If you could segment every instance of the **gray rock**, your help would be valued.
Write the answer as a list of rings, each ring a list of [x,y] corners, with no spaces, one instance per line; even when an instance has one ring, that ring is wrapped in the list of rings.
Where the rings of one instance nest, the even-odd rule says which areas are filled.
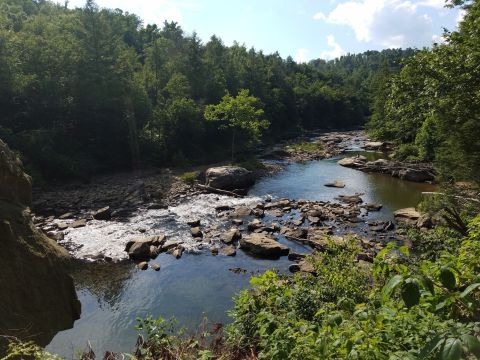
[[[412,207],[413,208],[407,208],[396,210],[394,213],[395,220],[400,223],[406,224],[409,225],[416,225],[417,222],[421,215],[416,209]]]
[[[282,234],[288,237],[291,237],[299,239],[306,239],[308,235],[308,233],[307,229],[303,228],[299,228],[295,229],[287,228],[286,227],[281,230],[281,234]]]
[[[178,241],[174,240],[168,240],[162,245],[161,249],[164,253],[165,252],[172,249],[176,247],[180,244]]]
[[[363,147],[364,149],[371,150],[380,150],[385,147],[385,143],[383,142],[367,142]]]
[[[228,246],[222,250],[222,254],[226,256],[230,256],[232,257],[236,255],[236,251],[235,247],[231,246]]]
[[[238,240],[242,237],[240,232],[238,229],[234,229],[234,228],[222,234],[221,239],[221,241],[227,244],[230,244],[237,240]]]
[[[241,207],[236,208],[232,215],[232,217],[238,217],[238,218],[247,216],[252,215],[253,211],[249,207],[243,206],[239,206]]]
[[[301,254],[293,252],[290,252],[288,255],[288,260],[297,262],[304,259],[306,256],[305,254]]]
[[[206,172],[206,184],[211,187],[226,190],[244,189],[248,188],[254,184],[255,180],[252,172],[249,171],[244,168],[232,166],[224,166],[220,167],[209,168]]]
[[[264,226],[262,222],[260,220],[256,219],[254,219],[254,220],[249,223],[248,223],[247,227],[249,231],[253,231],[260,228]]]
[[[77,228],[86,226],[86,219],[81,219],[77,220],[70,224],[68,225],[72,228]]]
[[[375,211],[379,211],[381,210],[383,206],[382,204],[373,203],[369,203],[361,206],[361,207],[366,209],[367,210],[372,212]]]
[[[335,181],[331,183],[327,183],[323,185],[327,187],[339,188],[343,188],[345,187],[345,183],[344,182],[339,180],[335,180]]]
[[[359,168],[365,166],[367,160],[366,157],[362,156],[356,156],[354,157],[349,157],[339,160],[337,163],[342,166],[352,168]]]
[[[69,219],[73,218],[74,214],[70,212],[66,212],[68,213],[65,213],[60,216],[59,215],[59,219],[63,220],[65,219]]]
[[[146,243],[149,247],[152,245],[158,247],[160,247],[165,243],[166,239],[165,235],[153,235],[155,236],[150,236],[146,237],[136,238],[127,242],[125,249],[126,252],[129,252],[130,249],[133,244],[138,243]]]
[[[342,202],[349,204],[359,204],[363,202],[363,201],[359,195],[340,195],[336,198]]]
[[[403,180],[413,181],[416,182],[421,182],[432,181],[436,178],[435,177],[432,173],[427,170],[420,169],[416,169],[406,168],[408,169],[403,169],[398,172],[398,177]]]
[[[155,271],[160,271],[161,267],[159,264],[152,264],[150,267]]]
[[[199,227],[201,222],[199,219],[194,219],[196,220],[188,221],[187,224],[191,227]]]
[[[203,234],[200,228],[198,227],[193,227],[195,228],[191,228],[191,233],[194,238],[202,238],[203,236]]]
[[[313,265],[309,262],[306,260],[301,260],[299,263],[290,265],[289,267],[289,271],[293,273],[297,272],[301,272],[306,273],[315,274],[315,269]]]
[[[173,249],[172,256],[173,256],[177,259],[181,258],[183,254],[184,248],[181,246],[177,247],[174,251]]]
[[[111,219],[111,211],[109,206],[108,206],[98,210],[93,213],[93,218],[97,220],[107,220]]]
[[[271,237],[263,234],[252,234],[246,237],[245,237],[240,240],[240,248],[252,254],[262,258],[278,258],[289,254],[289,248],[281,244],[277,241]]]
[[[144,270],[143,271],[148,269],[148,263],[144,261],[145,262],[140,262],[137,266],[140,270]]]
[[[128,253],[129,257],[134,260],[140,260],[149,259],[151,255],[150,250],[150,244],[146,242],[136,242],[129,246]]]

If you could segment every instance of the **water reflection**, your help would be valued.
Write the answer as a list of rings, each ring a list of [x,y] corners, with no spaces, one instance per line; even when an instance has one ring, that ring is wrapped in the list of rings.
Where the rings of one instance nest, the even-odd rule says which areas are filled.
[[[86,265],[75,272],[83,313],[81,319],[76,322],[73,329],[59,333],[46,349],[71,358],[75,349],[83,348],[89,339],[97,353],[107,350],[130,352],[136,337],[135,325],[137,317],[153,316],[176,317],[181,324],[188,326],[200,324],[204,313],[214,322],[228,322],[227,310],[232,307],[232,295],[248,286],[250,275],[273,267],[286,272],[290,262],[284,257],[276,261],[255,259],[239,251],[236,257],[213,256],[208,252],[198,255],[186,255],[180,260],[175,260],[172,256],[163,254],[154,261],[162,265],[160,272],[137,270],[129,263],[98,265]],[[384,207],[380,213],[371,213],[373,217],[391,218],[393,211],[401,207],[415,206],[421,198],[421,191],[432,191],[432,185],[408,182],[380,174],[370,174],[342,167],[336,164],[337,159],[290,165],[282,172],[258,182],[249,195],[263,196],[269,194],[276,197],[301,198],[329,201],[341,194],[363,193],[363,201],[383,203]],[[346,187],[342,189],[328,188],[323,185],[337,179],[346,182]],[[300,245],[291,243],[281,236],[280,241],[286,243],[295,251],[302,252],[308,250]],[[247,274],[236,274],[228,270],[237,267],[247,269]]]

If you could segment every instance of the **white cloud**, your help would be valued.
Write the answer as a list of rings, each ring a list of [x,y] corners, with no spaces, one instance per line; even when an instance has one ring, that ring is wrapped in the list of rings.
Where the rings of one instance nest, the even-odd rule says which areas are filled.
[[[342,48],[336,41],[333,35],[328,35],[327,38],[327,43],[330,48],[331,46],[331,50],[324,51],[320,54],[320,58],[328,60],[334,59],[339,57],[345,54],[345,52]]]
[[[467,11],[464,9],[460,9],[462,10],[459,10],[456,20],[457,24],[458,27],[459,23],[463,21],[465,16],[466,16]]]
[[[314,14],[314,19],[324,21],[331,24],[348,26],[353,30],[358,41],[380,45],[386,48],[413,46],[422,47],[430,44],[434,35],[432,18],[424,13],[425,8],[441,9],[444,5],[444,0],[426,0],[420,1],[398,0],[349,0],[339,4],[327,15],[320,13]]]
[[[310,51],[308,51],[310,50],[305,48],[302,48],[298,49],[295,57],[295,61],[298,63],[305,63],[307,60],[307,56]]]
[[[319,13],[314,14],[313,19],[318,20],[327,20],[327,18],[325,14],[321,12],[317,12]]]
[[[446,39],[441,35],[434,35],[432,36],[432,40],[434,43],[441,44],[442,44],[446,42]]]

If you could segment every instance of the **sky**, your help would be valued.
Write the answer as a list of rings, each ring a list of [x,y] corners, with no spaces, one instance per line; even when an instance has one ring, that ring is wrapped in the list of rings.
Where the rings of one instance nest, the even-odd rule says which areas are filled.
[[[455,30],[464,13],[458,9],[448,9],[444,7],[445,0],[241,0],[96,0],[99,7],[114,8],[137,14],[146,23],[154,23],[161,25],[165,20],[178,22],[188,35],[195,31],[205,43],[213,35],[220,37],[226,45],[231,45],[235,41],[268,54],[278,51],[282,57],[292,56],[297,62],[305,62],[315,58],[332,59],[347,53],[358,53],[368,50],[380,50],[388,48],[409,47],[421,48],[442,41],[443,29]],[[69,0],[69,7],[79,7],[84,6],[85,0]]]

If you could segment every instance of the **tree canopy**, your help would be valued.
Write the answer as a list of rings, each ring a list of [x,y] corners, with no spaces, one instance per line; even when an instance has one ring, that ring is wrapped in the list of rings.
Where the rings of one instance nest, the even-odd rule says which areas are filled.
[[[226,47],[218,35],[203,41],[195,34],[186,34],[176,22],[165,22],[162,27],[152,24],[144,24],[137,16],[121,10],[100,8],[92,1],[87,1],[85,7],[73,9],[48,1],[18,0],[0,0],[0,136],[19,152],[28,170],[36,179],[57,180],[75,177],[87,178],[91,173],[129,168],[140,163],[159,166],[217,161],[229,157],[231,141],[220,134],[225,131],[205,119],[205,107],[220,103],[226,94],[238,94],[243,88],[261,102],[264,113],[261,117],[271,122],[262,139],[267,143],[298,134],[304,129],[329,128],[346,128],[364,124],[370,113],[371,98],[369,89],[373,75],[384,60],[396,71],[401,58],[413,51],[391,50],[344,56],[334,61],[314,61],[308,64],[297,64],[290,58],[282,59],[278,53],[266,54],[238,43]],[[240,146],[244,139],[240,137],[237,142]]]
[[[228,94],[224,96],[219,104],[215,105],[207,105],[205,112],[205,119],[208,121],[217,121],[221,122],[219,127],[225,129],[230,129],[232,134],[232,162],[234,158],[235,137],[238,130],[243,131],[247,136],[247,140],[257,142],[260,138],[262,129],[267,129],[269,125],[269,121],[261,118],[264,114],[264,110],[260,106],[259,99],[249,95],[249,89],[241,89],[235,98]]]
[[[395,141],[402,145],[398,155],[413,159],[434,161],[446,179],[469,180],[480,182],[480,79],[479,69],[480,59],[480,2],[474,1],[465,4],[466,16],[459,26],[458,31],[444,32],[445,44],[437,44],[431,49],[424,49],[406,61],[402,70],[397,74],[386,74],[383,78],[384,85],[376,93],[376,99],[380,100],[368,125],[372,134],[378,138]]]

